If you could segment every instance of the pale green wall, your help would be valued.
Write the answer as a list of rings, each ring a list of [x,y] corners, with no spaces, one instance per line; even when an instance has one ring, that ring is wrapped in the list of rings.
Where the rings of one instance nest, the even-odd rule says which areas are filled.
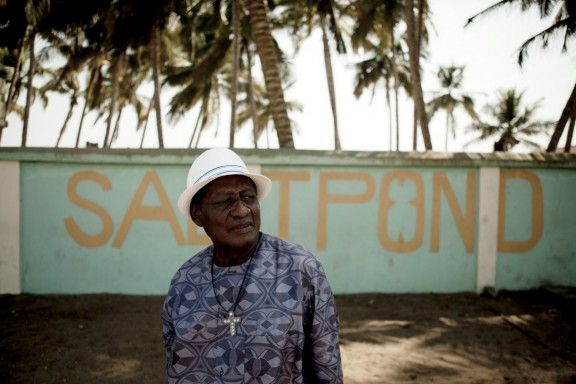
[[[544,232],[541,241],[533,248],[526,252],[520,253],[499,253],[497,271],[498,284],[511,289],[526,289],[543,285],[576,285],[576,175],[574,170],[560,169],[533,169],[532,171],[538,176],[542,184],[544,199]],[[530,198],[530,191],[525,182],[515,180],[507,194],[508,198],[506,232],[511,240],[525,240],[531,228],[527,215],[531,213],[527,202]]]
[[[497,289],[528,289],[547,284],[576,285],[576,204],[573,197],[576,186],[576,157],[568,155],[408,154],[296,151],[262,151],[238,150],[248,164],[259,164],[264,173],[301,172],[308,180],[291,182],[288,200],[281,201],[279,180],[274,182],[274,189],[262,205],[263,231],[277,235],[280,231],[278,212],[283,204],[289,204],[289,218],[284,218],[290,239],[306,246],[321,259],[335,293],[374,292],[446,292],[475,291],[478,260],[477,252],[479,171],[481,167],[498,167],[502,170],[517,169],[535,174],[542,187],[543,229],[541,238],[531,249],[521,253],[498,252],[495,279]],[[137,294],[164,294],[175,270],[188,258],[204,247],[185,244],[179,245],[168,221],[135,220],[121,245],[112,246],[119,238],[119,230],[138,189],[146,181],[159,179],[160,192],[165,191],[169,200],[168,215],[175,215],[178,228],[186,240],[187,226],[185,218],[177,211],[175,202],[184,185],[189,165],[200,151],[167,150],[161,153],[149,151],[73,151],[7,150],[0,153],[0,160],[20,160],[21,204],[21,275],[22,291],[32,293],[84,293],[103,292]],[[320,196],[321,177],[334,174],[359,175],[374,182],[374,191],[360,203],[334,202],[327,204],[326,249],[318,249],[319,209],[326,197]],[[415,235],[417,216],[410,201],[418,195],[414,183],[408,180],[401,186],[396,179],[384,190],[383,180],[395,172],[410,173],[423,183],[423,239],[417,249],[404,252],[386,249],[378,232],[383,194],[397,203],[388,210],[388,238],[396,240],[400,232],[408,242]],[[526,240],[532,233],[532,189],[524,179],[512,179],[507,182],[505,231],[507,241]],[[72,218],[84,233],[94,235],[102,232],[102,220],[97,214],[74,203],[66,191],[74,175],[93,172],[109,182],[111,188],[107,190],[98,182],[83,179],[76,188],[76,194],[106,211],[113,223],[111,234],[102,245],[87,248],[74,240],[64,224]],[[465,211],[467,183],[474,182],[473,247],[472,252],[467,252],[444,193],[439,200],[440,226],[433,225],[433,186],[439,175],[446,178],[460,210]],[[360,196],[367,192],[365,181],[346,179],[327,182],[327,193],[334,198]],[[149,184],[140,206],[158,207],[161,203],[155,183]],[[439,230],[439,250],[431,250],[433,226]]]

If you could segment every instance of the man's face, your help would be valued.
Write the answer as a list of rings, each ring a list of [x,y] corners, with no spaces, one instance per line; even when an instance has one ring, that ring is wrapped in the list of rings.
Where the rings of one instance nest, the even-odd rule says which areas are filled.
[[[260,208],[256,190],[252,180],[244,176],[234,175],[218,178],[205,186],[205,191],[200,203],[192,206],[191,211],[192,218],[197,225],[203,228],[214,244],[217,251],[224,252],[241,252],[252,249],[258,241],[260,228]]]

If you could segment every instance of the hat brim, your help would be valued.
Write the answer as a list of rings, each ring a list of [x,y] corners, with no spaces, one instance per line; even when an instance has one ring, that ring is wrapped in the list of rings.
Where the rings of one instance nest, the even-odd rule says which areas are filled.
[[[272,187],[272,182],[268,177],[258,174],[234,172],[236,173],[228,173],[212,177],[196,184],[186,189],[180,196],[177,203],[179,210],[186,216],[190,217],[190,205],[193,198],[198,191],[211,182],[222,177],[238,175],[250,178],[256,184],[257,198],[261,203],[269,193]]]

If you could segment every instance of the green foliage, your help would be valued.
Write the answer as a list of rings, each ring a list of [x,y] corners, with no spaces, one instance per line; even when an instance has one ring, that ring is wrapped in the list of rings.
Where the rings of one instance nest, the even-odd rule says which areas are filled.
[[[531,138],[544,133],[548,133],[555,123],[551,121],[534,120],[535,113],[540,106],[538,102],[524,106],[523,99],[524,92],[519,92],[513,88],[505,91],[499,91],[497,94],[497,101],[493,104],[486,105],[484,109],[487,115],[487,119],[480,119],[476,121],[470,126],[470,130],[479,134],[476,138],[469,143],[493,139],[497,139],[494,143],[494,151],[508,151],[518,144],[523,144],[538,150],[542,148]]]

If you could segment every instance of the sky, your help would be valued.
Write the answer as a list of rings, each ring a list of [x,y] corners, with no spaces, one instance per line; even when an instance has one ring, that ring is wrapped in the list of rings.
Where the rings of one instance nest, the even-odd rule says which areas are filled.
[[[526,106],[538,102],[537,119],[557,121],[576,82],[576,51],[573,44],[567,53],[561,53],[561,40],[556,38],[545,51],[534,46],[521,69],[517,63],[517,52],[522,43],[551,24],[551,19],[541,20],[537,11],[522,13],[516,7],[507,7],[481,18],[464,28],[468,18],[494,4],[496,0],[430,0],[433,28],[430,33],[429,60],[423,67],[423,87],[426,101],[432,92],[440,90],[436,75],[439,66],[465,66],[462,92],[473,96],[478,110],[482,112],[482,107],[497,100],[497,92],[514,88],[524,93],[523,99]],[[303,107],[303,111],[290,114],[294,121],[294,140],[296,149],[329,150],[334,149],[332,116],[326,83],[321,37],[320,33],[314,33],[291,60],[296,83],[284,93],[286,100],[299,102]],[[358,151],[390,151],[388,108],[383,87],[375,92],[368,91],[358,99],[353,95],[354,73],[352,65],[359,60],[350,50],[347,55],[333,55],[333,62],[341,146],[343,150]],[[68,108],[68,99],[63,97],[53,97],[45,109],[39,103],[32,108],[27,145],[35,147],[54,147]],[[451,152],[492,152],[493,140],[465,146],[474,137],[465,129],[471,122],[463,112],[457,112],[457,138],[450,137],[447,150]],[[188,146],[196,118],[194,110],[176,124],[171,124],[164,118],[164,143],[167,148],[179,148]],[[229,108],[223,107],[219,127],[213,126],[201,136],[199,147],[228,146]],[[401,132],[399,147],[401,151],[412,151],[412,102],[402,95],[399,103]],[[118,140],[112,146],[118,148],[139,147],[143,131],[137,131],[129,110],[123,116]],[[445,115],[439,111],[430,121],[430,130],[434,151],[445,151]],[[20,146],[22,122],[14,116],[8,117],[9,126],[4,130],[0,147]],[[92,128],[93,116],[84,121],[81,142],[102,143],[105,130],[104,122]],[[74,146],[82,107],[78,107],[59,146],[70,147]],[[244,127],[236,136],[236,147],[253,148],[249,127]],[[144,147],[156,148],[158,144],[153,114],[144,141]],[[276,133],[262,136],[258,144],[260,148],[278,148]],[[531,148],[517,146],[515,152],[528,152]],[[538,139],[544,148],[549,140],[546,136]],[[423,150],[423,144],[419,138],[418,150]],[[559,146],[565,145],[562,137]],[[169,103],[166,97],[162,104]],[[391,147],[397,146],[394,139]]]

